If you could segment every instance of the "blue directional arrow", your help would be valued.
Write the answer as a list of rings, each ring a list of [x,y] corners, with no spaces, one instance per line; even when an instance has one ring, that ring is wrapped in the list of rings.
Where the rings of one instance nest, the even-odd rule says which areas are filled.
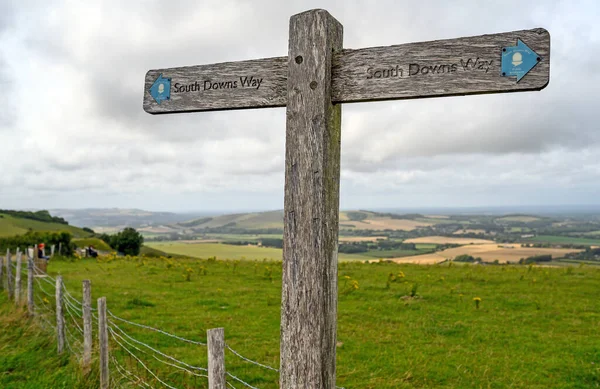
[[[507,77],[516,76],[518,82],[532,69],[541,61],[542,58],[518,38],[517,46],[505,47],[502,50],[502,56],[501,69],[502,75]]]
[[[162,101],[170,99],[171,78],[163,78],[161,73],[155,81],[150,89],[150,93],[157,103],[161,104]]]

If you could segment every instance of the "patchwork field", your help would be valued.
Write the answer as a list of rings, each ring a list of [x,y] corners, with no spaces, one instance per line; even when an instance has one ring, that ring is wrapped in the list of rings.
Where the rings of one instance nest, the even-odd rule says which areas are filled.
[[[565,254],[580,251],[573,249],[539,248],[524,248],[519,244],[501,244],[494,243],[492,244],[476,244],[447,249],[439,252],[429,254],[407,257],[397,258],[391,259],[395,262],[400,263],[429,264],[439,263],[447,259],[452,259],[459,255],[466,254],[475,257],[481,257],[484,262],[491,262],[497,260],[502,263],[509,262],[513,263],[518,262],[521,258],[525,258],[538,255],[545,255],[549,254],[556,258],[562,258]]]
[[[164,252],[169,253],[205,259],[214,256],[218,259],[232,259],[237,260],[241,259],[272,260],[281,260],[282,256],[282,250],[274,248],[262,247],[251,245],[244,246],[228,245],[217,243],[204,243],[200,242],[186,243],[179,241],[175,242],[150,242],[145,245]]]
[[[340,229],[345,229],[350,228],[364,230],[397,230],[410,231],[421,227],[425,227],[433,225],[433,223],[426,222],[406,219],[394,219],[387,217],[376,217],[361,221],[340,221]]]
[[[406,243],[421,243],[444,244],[459,244],[463,245],[474,244],[491,244],[495,242],[491,240],[472,238],[449,237],[439,236],[432,236],[430,237],[424,237],[409,239],[405,240]]]

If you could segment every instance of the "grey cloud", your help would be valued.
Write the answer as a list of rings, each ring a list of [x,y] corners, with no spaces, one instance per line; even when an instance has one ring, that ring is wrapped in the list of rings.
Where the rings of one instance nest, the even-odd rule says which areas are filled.
[[[0,144],[15,145],[0,157],[1,164],[12,168],[0,178],[0,200],[19,205],[17,185],[37,191],[47,203],[82,204],[85,199],[108,206],[128,204],[162,206],[173,199],[183,209],[231,207],[232,202],[263,208],[281,208],[285,138],[285,109],[278,109],[153,116],[142,111],[143,78],[148,69],[286,55],[289,16],[314,7],[326,7],[345,27],[345,47],[353,48],[449,38],[537,27],[548,27],[552,36],[551,83],[543,92],[344,105],[342,124],[342,204],[383,207],[399,203],[509,201],[525,200],[554,201],[571,198],[581,202],[600,190],[600,168],[596,157],[600,151],[599,112],[595,89],[600,81],[594,67],[600,56],[597,2],[529,1],[487,2],[457,1],[385,2],[357,1],[252,1],[231,0],[216,2],[180,1],[176,2],[148,1],[143,5],[118,1],[72,3],[25,0],[10,3],[19,19],[0,12],[0,40],[3,24],[19,32],[22,42],[17,58],[26,58],[43,69],[54,69],[60,99],[70,99],[68,105],[59,100],[40,103],[32,91],[16,89],[26,105],[40,104],[33,117],[19,113],[13,122],[0,115],[10,132],[0,132]],[[0,85],[5,68],[15,69],[14,85],[48,76],[25,72],[4,52],[0,51]],[[31,161],[21,156],[36,155]],[[198,207],[196,199],[206,203]]]

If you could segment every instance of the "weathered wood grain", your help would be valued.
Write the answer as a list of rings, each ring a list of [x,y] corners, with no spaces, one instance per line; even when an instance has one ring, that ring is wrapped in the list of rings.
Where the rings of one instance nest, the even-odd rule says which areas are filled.
[[[83,346],[82,369],[84,374],[86,374],[90,371],[92,355],[92,318],[91,305],[92,301],[91,286],[91,280],[83,280],[82,284],[83,294],[83,302],[82,306],[83,320],[83,335],[84,339]]]
[[[98,331],[99,353],[99,363],[100,385],[100,389],[108,389],[110,384],[109,369],[109,353],[108,338],[107,315],[106,297],[102,297],[97,300],[98,320]]]
[[[55,290],[56,306],[56,320],[57,342],[57,350],[58,354],[62,354],[64,350],[65,342],[65,335],[63,307],[63,297],[62,276],[58,275],[56,278],[56,286]]]
[[[5,276],[4,267],[5,259],[4,257],[0,257],[0,289],[5,289]]]
[[[9,299],[11,301],[14,297],[14,285],[13,280],[12,261],[11,254],[9,250],[7,250],[6,261],[6,267],[7,287]]]
[[[16,258],[15,284],[15,304],[18,308],[21,304],[22,286],[22,254],[19,249],[17,249]]]
[[[285,106],[286,95],[287,57],[280,57],[245,61],[195,66],[149,71],[146,75],[143,107],[145,111],[154,114],[180,112],[186,112],[267,107],[280,107]],[[161,73],[163,77],[171,78],[171,88],[170,99],[158,104],[151,95],[149,91],[155,80]],[[261,80],[260,86],[245,86],[241,84],[244,77],[253,77],[252,81]],[[194,85],[194,91],[177,93],[178,85]],[[226,88],[204,90],[207,84],[225,83]]]
[[[462,95],[540,90],[549,83],[550,57],[550,35],[544,28],[453,39],[414,43],[384,47],[377,47],[354,50],[346,50],[334,56],[332,98],[334,102],[352,102]],[[515,77],[502,77],[501,72],[502,47],[515,46],[519,38],[538,54],[541,60],[526,76],[517,83]],[[375,78],[374,74],[378,69],[382,78]],[[421,70],[414,74],[418,66]]]
[[[34,287],[33,283],[34,279],[34,258],[28,258],[28,262],[27,285],[27,299],[28,313],[30,317],[34,315]]]
[[[225,364],[225,356],[224,352],[225,348],[224,332],[224,328],[208,329],[207,332],[208,366],[208,383],[209,389],[226,389]]]
[[[331,71],[333,52],[342,49],[342,25],[324,10],[313,10],[293,16],[290,20],[288,64],[285,181],[283,263],[282,287],[280,385],[282,389],[302,388],[335,389],[335,375],[337,304],[337,252],[338,230],[340,163],[341,106],[331,104]]]
[[[384,100],[541,90],[548,84],[550,65],[550,35],[544,28],[453,39],[403,44],[392,46],[342,50],[334,55],[331,73],[333,103],[343,103]],[[287,57],[278,57],[246,61],[166,69],[152,70],[146,74],[144,96],[144,110],[153,114],[253,108],[281,107],[287,105]],[[515,77],[501,77],[501,65],[502,47],[515,46],[518,38],[540,55],[541,61],[517,84]],[[156,79],[161,74],[172,79],[171,100],[157,104],[148,91]],[[174,93],[174,83],[185,85],[197,82],[202,88],[207,80],[213,82],[237,81],[237,88],[202,90],[183,93]],[[259,89],[240,87],[240,77],[252,76],[264,79]],[[412,75],[417,66],[429,69]],[[377,70],[382,77],[374,77]]]

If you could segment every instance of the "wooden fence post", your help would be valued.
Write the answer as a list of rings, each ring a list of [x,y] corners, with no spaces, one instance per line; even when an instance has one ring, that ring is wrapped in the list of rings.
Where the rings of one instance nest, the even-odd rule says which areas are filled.
[[[225,348],[224,333],[224,328],[217,328],[215,329],[211,329],[207,331],[208,364],[208,377],[209,389],[226,389],[225,365],[224,352]]]
[[[34,262],[33,258],[28,258],[28,276],[27,297],[28,313],[30,317],[34,315],[34,288],[33,284],[34,278]]]
[[[280,388],[335,389],[335,375],[337,306],[337,255],[340,169],[341,105],[333,105],[331,97],[332,60],[334,52],[342,50],[343,27],[326,10],[312,10],[290,17],[287,94],[285,181],[282,294],[281,317]]]
[[[109,389],[109,360],[108,339],[107,316],[106,296],[98,299],[97,307],[98,311],[99,339],[99,344],[100,362],[99,366],[100,370],[100,389]]]
[[[90,371],[92,351],[92,323],[91,304],[92,300],[91,289],[91,284],[90,280],[83,280],[83,302],[82,306],[83,316],[83,333],[84,331],[83,356],[82,365],[84,374],[86,374]]]
[[[0,257],[0,289],[4,290],[5,286],[4,283],[5,276],[4,278],[4,261],[5,261],[4,257]]]
[[[7,250],[6,263],[6,264],[7,286],[9,298],[11,301],[14,297],[14,291],[13,276],[12,265],[11,254],[9,250]]]
[[[15,304],[17,307],[20,306],[21,302],[21,293],[22,295],[21,289],[22,283],[21,279],[22,273],[22,254],[19,249],[17,249],[16,258],[16,264],[15,287]]]
[[[57,341],[57,349],[58,355],[62,353],[64,349],[65,335],[64,323],[63,304],[63,295],[62,280],[62,276],[56,276],[56,289],[55,293],[56,299],[56,319]]]
[[[58,251],[59,255],[62,255],[62,242],[59,242],[59,249]]]
[[[51,245],[50,259],[51,258],[54,256],[55,250],[55,245]]]

